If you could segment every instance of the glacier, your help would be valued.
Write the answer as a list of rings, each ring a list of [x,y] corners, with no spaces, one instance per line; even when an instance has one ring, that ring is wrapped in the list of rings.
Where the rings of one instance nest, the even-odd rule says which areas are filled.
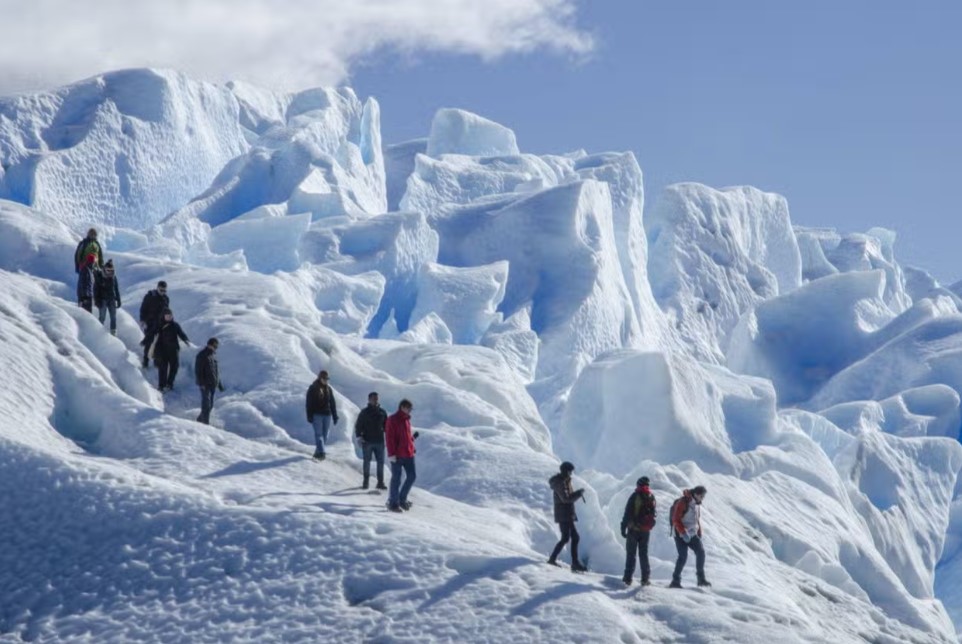
[[[10,421],[0,426],[0,636],[16,640],[177,641],[247,640],[518,641],[958,642],[962,619],[962,412],[962,289],[897,262],[893,231],[842,232],[793,226],[786,198],[751,187],[670,186],[646,205],[642,170],[631,152],[526,154],[512,129],[463,109],[440,108],[420,139],[394,144],[381,142],[379,104],[346,88],[279,93],[236,82],[218,87],[172,70],[114,71],[52,91],[0,99],[0,350],[0,409]],[[383,497],[360,489],[360,460],[351,439],[354,418],[372,390],[391,412],[402,397],[415,401],[414,425],[420,432],[413,510],[398,517],[384,510]],[[194,345],[182,351],[179,387],[162,395],[141,367],[136,305],[160,278],[168,281],[172,308]],[[664,589],[676,555],[666,528],[667,509],[682,488],[707,485],[704,522],[711,591]],[[72,250],[89,226],[96,226],[116,267],[124,301],[115,338],[76,304]],[[620,584],[625,549],[617,531],[626,499],[641,475],[649,476],[661,511],[650,545],[654,586],[641,589]],[[575,462],[582,552],[592,571],[578,577],[542,564],[557,537],[547,482],[562,459]],[[304,390],[321,368],[330,372],[341,415],[324,464],[311,463],[312,428],[304,419]],[[200,403],[191,382],[193,355],[214,335],[226,390],[216,399],[211,427],[194,422]]]

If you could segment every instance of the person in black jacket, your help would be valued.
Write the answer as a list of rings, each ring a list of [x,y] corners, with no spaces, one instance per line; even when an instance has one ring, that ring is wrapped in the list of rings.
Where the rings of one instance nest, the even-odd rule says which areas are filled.
[[[588,569],[580,561],[578,554],[578,546],[580,537],[575,526],[577,519],[574,504],[578,499],[583,498],[584,489],[572,490],[571,475],[575,468],[571,462],[563,462],[560,466],[560,473],[556,474],[548,480],[553,492],[555,522],[559,524],[561,538],[555,547],[549,558],[548,563],[558,567],[557,558],[563,548],[570,540],[571,546],[571,571],[576,572],[582,572]]]
[[[368,405],[359,412],[355,424],[355,436],[360,440],[363,456],[363,476],[362,489],[369,489],[370,467],[372,454],[376,459],[377,490],[387,490],[384,481],[385,439],[385,425],[387,418],[387,414],[379,405],[379,397],[377,392],[371,392],[368,397]]]
[[[121,307],[121,301],[119,287],[112,260],[108,260],[101,272],[97,274],[94,289],[94,302],[99,312],[99,320],[102,325],[108,312],[110,316],[110,335],[116,335],[116,309]]]
[[[84,258],[82,266],[79,270],[77,290],[77,294],[79,306],[88,312],[92,312],[93,303],[95,292],[95,286],[97,278],[96,256],[92,252]]]
[[[153,351],[153,357],[157,365],[159,373],[159,381],[158,388],[163,392],[173,389],[174,380],[179,369],[179,355],[180,347],[179,340],[189,345],[189,340],[178,323],[174,321],[172,311],[168,308],[163,311],[163,320],[155,336]]]
[[[207,342],[206,347],[199,352],[195,360],[195,374],[196,382],[201,391],[201,411],[196,420],[204,424],[209,424],[210,416],[213,407],[214,393],[215,388],[222,392],[224,388],[220,381],[218,364],[215,354],[219,346],[218,338],[210,338]]]
[[[626,562],[623,582],[627,585],[631,584],[635,566],[636,555],[640,563],[641,573],[641,586],[650,586],[650,565],[648,555],[648,546],[651,531],[655,525],[656,509],[656,501],[649,487],[649,478],[643,476],[636,482],[636,488],[627,501],[621,524],[621,534],[626,540]]]
[[[157,288],[148,292],[143,299],[139,315],[140,326],[145,335],[142,343],[144,347],[143,364],[144,369],[149,366],[149,351],[157,331],[162,321],[164,311],[169,308],[169,299],[167,295],[167,283],[162,280],[157,283]]]
[[[329,375],[326,370],[322,370],[315,381],[309,386],[306,396],[306,412],[308,422],[312,424],[315,433],[316,447],[313,458],[318,461],[323,461],[326,457],[326,445],[331,424],[337,425],[338,418],[335,400],[332,389],[328,383]]]

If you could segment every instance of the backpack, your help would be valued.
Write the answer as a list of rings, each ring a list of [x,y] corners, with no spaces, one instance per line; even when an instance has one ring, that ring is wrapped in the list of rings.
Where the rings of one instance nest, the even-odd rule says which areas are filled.
[[[685,509],[686,513],[690,502],[690,497],[683,496],[676,499],[672,504],[669,513],[669,536],[673,537],[676,536],[674,525],[674,518],[676,507],[679,503],[684,503],[686,507]]]
[[[640,493],[636,493],[632,504],[631,519],[630,525],[635,529],[640,530],[649,530],[655,525],[656,507],[656,503],[653,495],[649,494],[648,498],[643,497]]]

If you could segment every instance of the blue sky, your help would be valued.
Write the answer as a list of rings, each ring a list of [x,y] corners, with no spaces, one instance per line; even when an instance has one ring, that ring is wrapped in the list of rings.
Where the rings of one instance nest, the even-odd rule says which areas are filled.
[[[924,267],[946,283],[962,278],[960,205],[955,193],[962,165],[962,1],[930,1],[914,3],[822,0],[790,3],[770,0],[702,1],[593,0],[578,3],[577,25],[594,36],[595,48],[589,58],[543,51],[502,57],[493,62],[448,53],[401,56],[393,52],[373,56],[355,66],[349,82],[363,95],[375,95],[381,102],[385,141],[394,142],[426,135],[433,112],[441,106],[464,107],[515,128],[522,150],[536,152],[634,150],[644,171],[650,204],[664,184],[694,180],[718,187],[747,183],[788,196],[794,223],[860,232],[879,225],[898,231],[896,253],[901,263]]]

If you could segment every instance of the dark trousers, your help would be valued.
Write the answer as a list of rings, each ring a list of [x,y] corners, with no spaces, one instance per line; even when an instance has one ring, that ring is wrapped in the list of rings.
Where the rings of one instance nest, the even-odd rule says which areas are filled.
[[[566,544],[570,541],[570,545],[572,565],[579,564],[580,560],[578,556],[578,545],[580,540],[580,536],[576,528],[573,519],[565,522],[560,523],[559,526],[561,533],[561,539],[556,545],[550,557],[550,561],[554,562]]]
[[[648,547],[650,536],[650,531],[638,531],[630,530],[626,539],[626,559],[624,577],[625,580],[631,580],[634,573],[636,555],[640,565],[642,582],[650,579],[650,565],[648,555]]]
[[[696,558],[696,572],[697,578],[700,582],[705,579],[704,567],[705,563],[705,553],[700,536],[692,536],[687,543],[680,537],[676,535],[674,538],[678,556],[672,578],[675,582],[680,582],[682,572],[686,564],[688,555],[688,549],[694,551]]]
[[[159,373],[158,387],[162,389],[166,387],[173,387],[174,381],[179,368],[179,356],[176,352],[172,354],[160,353],[155,353],[154,357]]]
[[[370,477],[370,468],[372,456],[376,459],[376,474],[378,483],[383,485],[384,477],[384,466],[385,446],[383,441],[376,442],[362,441],[363,465],[363,480],[366,485]]]
[[[415,460],[413,456],[408,458],[397,458],[391,465],[391,470],[392,478],[389,491],[389,499],[388,504],[391,506],[401,505],[407,501],[407,497],[414,482],[416,477]],[[402,487],[401,482],[402,469],[403,470],[405,479]]]
[[[143,342],[144,349],[143,358],[145,365],[149,359],[149,353],[150,347],[153,342],[157,329],[155,325],[147,325],[144,331],[145,335]]]
[[[196,420],[204,424],[209,424],[210,414],[212,410],[214,398],[214,387],[200,387],[201,395],[201,411]]]
[[[82,308],[88,312],[92,313],[93,301],[89,298],[81,298],[79,303]]]

